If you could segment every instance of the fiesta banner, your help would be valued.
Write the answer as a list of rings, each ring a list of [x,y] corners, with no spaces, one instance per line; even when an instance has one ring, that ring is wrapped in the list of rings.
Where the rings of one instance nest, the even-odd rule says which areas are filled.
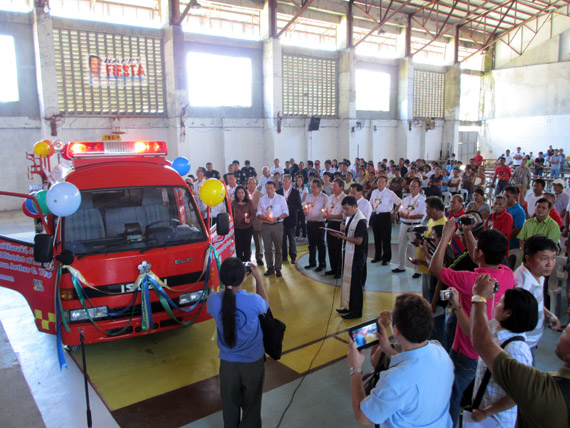
[[[148,85],[147,70],[146,62],[143,57],[122,58],[108,57],[91,54],[87,56],[87,67],[89,74],[89,82],[91,86],[144,86]]]

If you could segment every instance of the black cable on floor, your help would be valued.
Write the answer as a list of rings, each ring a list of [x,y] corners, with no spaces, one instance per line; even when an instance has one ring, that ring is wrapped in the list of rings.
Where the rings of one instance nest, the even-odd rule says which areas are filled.
[[[336,293],[338,286],[339,278],[336,278],[332,301],[328,319],[325,332],[320,345],[317,351],[311,361],[309,367],[295,388],[292,394],[289,402],[283,412],[276,427],[279,428],[281,424],[286,413],[290,407],[298,390],[306,377],[310,372],[314,362],[319,354],[322,348],[327,337],[327,335],[334,308]],[[342,280],[342,274],[340,278]]]

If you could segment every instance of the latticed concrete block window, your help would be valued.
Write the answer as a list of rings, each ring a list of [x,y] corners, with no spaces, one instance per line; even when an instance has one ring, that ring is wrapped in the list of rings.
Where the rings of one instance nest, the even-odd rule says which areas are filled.
[[[334,117],[337,113],[337,60],[304,56],[290,55],[284,54],[283,59],[283,114],[289,116],[311,116]]]
[[[414,70],[414,100],[413,113],[414,117],[423,118],[444,118],[445,87],[445,73],[420,70]]]
[[[55,28],[54,33],[54,44],[57,80],[59,110],[72,115],[106,114],[121,115],[163,115],[165,111],[165,95],[163,74],[162,43],[159,38],[140,36],[115,34],[60,28]]]

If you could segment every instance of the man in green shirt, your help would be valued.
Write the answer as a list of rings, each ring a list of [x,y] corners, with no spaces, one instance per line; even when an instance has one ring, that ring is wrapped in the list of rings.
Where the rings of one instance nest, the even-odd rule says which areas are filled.
[[[544,235],[551,239],[556,243],[559,241],[561,232],[558,224],[553,219],[549,217],[549,213],[552,207],[552,203],[546,198],[539,198],[535,204],[535,210],[536,216],[527,220],[517,237],[520,241],[521,248],[524,248],[524,241],[530,237],[539,234]]]
[[[520,428],[532,427],[567,428],[569,424],[568,410],[561,386],[555,377],[561,377],[563,381],[570,382],[570,327],[566,328],[562,334],[555,349],[555,355],[565,363],[555,374],[550,374],[520,363],[510,356],[500,347],[493,340],[487,316],[487,308],[486,301],[494,298],[492,292],[495,280],[485,274],[478,277],[473,287],[472,308],[470,316],[472,344],[491,372],[494,380],[513,400],[518,405],[516,426]]]

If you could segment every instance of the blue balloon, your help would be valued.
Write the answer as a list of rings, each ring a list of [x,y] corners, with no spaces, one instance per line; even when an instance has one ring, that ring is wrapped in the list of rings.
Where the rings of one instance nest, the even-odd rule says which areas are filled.
[[[38,210],[36,207],[36,205],[32,199],[26,199],[25,201],[25,205],[28,210],[31,214],[35,215],[39,214]],[[31,191],[30,196],[34,196],[37,192],[32,192]]]
[[[172,161],[171,167],[177,171],[181,176],[183,176],[189,173],[191,166],[189,160],[185,157],[178,157]]]
[[[81,203],[81,194],[77,187],[71,183],[65,182],[58,182],[48,190],[46,196],[46,202],[49,209],[52,213],[60,217],[65,217],[71,215],[77,211]]]

